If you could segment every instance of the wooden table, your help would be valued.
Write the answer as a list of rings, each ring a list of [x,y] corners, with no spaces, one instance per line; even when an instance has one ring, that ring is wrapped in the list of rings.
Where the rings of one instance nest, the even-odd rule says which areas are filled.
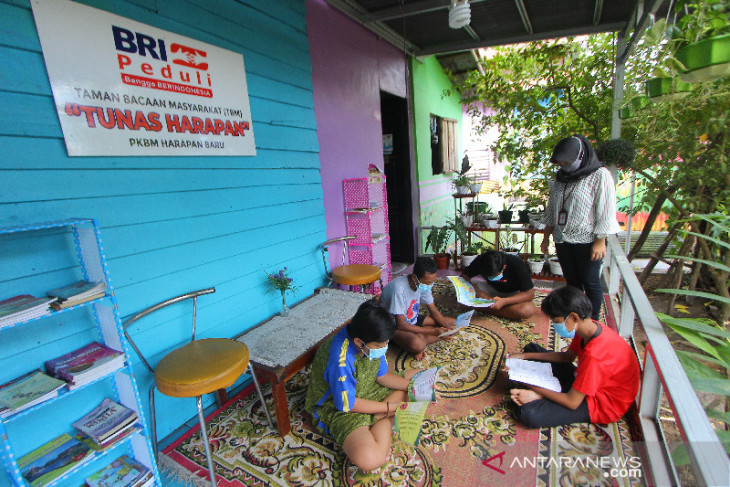
[[[371,299],[372,295],[335,289],[321,288],[315,294],[292,307],[288,317],[275,316],[253,327],[237,337],[236,340],[245,343],[249,349],[250,358],[260,382],[267,381],[271,384],[277,427],[281,436],[288,434],[291,429],[285,384],[293,376],[312,361],[317,350],[321,343],[336,333],[352,318],[360,304]]]
[[[466,230],[469,234],[469,243],[471,243],[471,232],[480,232],[495,233],[495,249],[499,250],[500,243],[499,239],[501,231],[505,231],[507,228],[512,232],[524,232],[526,236],[530,235],[529,255],[536,255],[535,248],[535,235],[538,234],[546,235],[547,233],[545,229],[541,229],[539,230],[516,222],[512,224],[501,224],[500,227],[494,228],[487,228],[482,226],[474,225],[466,228]]]

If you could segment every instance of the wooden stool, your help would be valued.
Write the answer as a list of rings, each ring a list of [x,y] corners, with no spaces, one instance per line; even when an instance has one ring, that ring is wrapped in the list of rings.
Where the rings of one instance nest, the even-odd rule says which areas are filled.
[[[211,486],[216,487],[216,481],[211,451],[206,428],[201,395],[222,390],[230,386],[248,369],[257,392],[270,427],[274,428],[262,393],[249,359],[249,350],[245,344],[226,338],[211,338],[195,340],[195,324],[198,296],[215,292],[214,287],[189,293],[161,302],[134,315],[124,322],[125,335],[148,369],[155,376],[149,392],[152,429],[152,441],[156,459],[158,454],[154,390],[156,386],[162,394],[173,397],[195,397],[203,442],[206,454]],[[191,298],[193,299],[192,341],[170,352],[162,358],[155,369],[151,367],[136,345],[129,336],[126,330],[132,323],[149,314],[170,305]]]

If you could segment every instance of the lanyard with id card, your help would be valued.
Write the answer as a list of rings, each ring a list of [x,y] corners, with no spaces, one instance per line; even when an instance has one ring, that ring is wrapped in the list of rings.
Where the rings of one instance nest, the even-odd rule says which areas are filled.
[[[568,184],[566,181],[562,199],[561,209],[558,213],[557,225],[564,226],[567,224],[568,213],[565,207],[565,203],[567,198],[569,198],[575,188],[577,184],[573,185],[566,197],[566,192]]]

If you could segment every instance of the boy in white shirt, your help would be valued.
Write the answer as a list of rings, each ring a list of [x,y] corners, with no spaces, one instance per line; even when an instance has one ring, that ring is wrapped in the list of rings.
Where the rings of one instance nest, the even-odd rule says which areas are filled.
[[[445,317],[436,308],[431,290],[433,284],[437,277],[437,269],[434,260],[430,257],[417,257],[412,274],[399,277],[390,282],[384,289],[381,296],[381,305],[395,317],[397,328],[393,339],[398,346],[415,355],[416,360],[423,360],[426,355],[425,348],[430,344],[440,340],[439,335],[454,328],[455,318]],[[430,315],[419,316],[421,302],[427,307]]]

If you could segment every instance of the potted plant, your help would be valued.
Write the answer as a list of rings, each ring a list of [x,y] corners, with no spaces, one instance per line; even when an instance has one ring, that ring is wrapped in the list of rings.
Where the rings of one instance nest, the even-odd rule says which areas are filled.
[[[481,191],[482,186],[482,182],[476,180],[476,178],[472,178],[470,181],[470,185],[469,185],[471,193],[476,195],[480,193]]]
[[[513,232],[508,225],[504,230],[500,232],[499,238],[500,244],[500,250],[504,251],[504,252],[509,254],[518,255],[524,244],[526,240],[519,240],[517,233]]]
[[[661,101],[665,101],[678,98],[685,96],[691,89],[691,85],[679,79],[671,77],[656,77],[647,80],[645,84],[647,97]]]
[[[526,207],[525,208],[518,210],[518,212],[519,222],[523,224],[527,225],[531,222],[530,221],[529,217],[530,209]]]
[[[271,274],[265,271],[267,275],[267,279],[270,290],[276,290],[280,292],[282,297],[282,308],[279,314],[283,317],[288,316],[290,309],[286,302],[285,294],[287,291],[296,292],[296,288],[293,284],[293,279],[288,274],[288,267],[284,267],[275,274]]]
[[[443,226],[439,227],[433,227],[427,237],[425,245],[427,251],[430,247],[434,254],[434,259],[439,269],[447,269],[449,264],[450,254],[446,252],[448,247],[449,240],[451,236],[451,231],[448,226]]]
[[[551,274],[558,276],[562,276],[563,274],[561,265],[557,256],[551,256],[548,261]]]
[[[730,74],[730,21],[727,3],[723,0],[678,1],[675,10],[685,13],[669,31],[675,51],[675,57],[682,65],[682,71],[680,75],[683,81],[688,82],[710,81]]]
[[[469,193],[469,186],[471,182],[470,178],[463,174],[458,175],[458,176],[451,180],[452,186],[456,189],[457,194],[463,195]]]
[[[472,226],[474,219],[474,215],[469,211],[464,211],[458,210],[459,217],[465,227],[469,227]]]
[[[644,36],[644,41],[652,54],[659,63],[653,68],[652,77],[645,82],[646,95],[654,101],[666,101],[686,96],[691,89],[691,85],[682,81],[677,74],[684,68],[672,54],[674,42],[667,42],[667,35],[670,31],[664,19],[659,19],[654,25],[646,30]]]
[[[481,222],[484,227],[488,229],[495,229],[499,227],[499,218],[497,214],[490,211],[485,213],[481,217]]]
[[[535,255],[528,258],[528,265],[532,274],[534,275],[538,275],[542,273],[545,264],[545,260],[543,256],[539,256]]]
[[[481,241],[469,244],[462,254],[461,257],[461,264],[462,268],[468,267],[474,260],[479,255],[485,250],[486,246],[485,242]]]
[[[498,211],[500,223],[504,223],[507,224],[511,223],[512,219],[513,211],[512,212],[513,205],[509,204],[505,201],[503,206],[503,210]]]

